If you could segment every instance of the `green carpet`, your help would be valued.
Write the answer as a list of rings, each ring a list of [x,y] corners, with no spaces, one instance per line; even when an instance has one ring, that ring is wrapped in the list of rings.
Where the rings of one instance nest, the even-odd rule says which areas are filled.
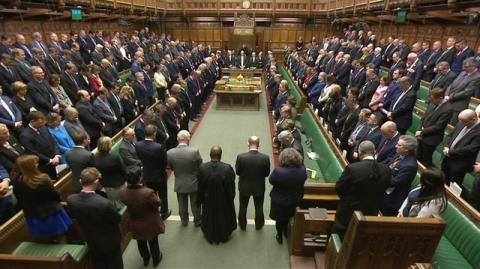
[[[171,220],[166,221],[166,233],[160,236],[160,246],[164,256],[159,268],[289,268],[289,258],[286,239],[281,246],[275,240],[275,227],[271,225],[265,225],[262,230],[256,231],[253,224],[249,223],[245,232],[238,229],[234,231],[229,242],[217,245],[211,245],[204,238],[200,228],[194,228],[192,221],[188,227],[182,227],[179,221]],[[217,111],[213,102],[192,138],[191,145],[198,148],[205,163],[210,160],[209,155],[210,148],[214,145],[220,145],[223,150],[222,161],[230,164],[234,167],[236,156],[240,153],[247,151],[247,141],[249,136],[256,135],[260,137],[261,143],[260,151],[272,156],[272,151],[268,118],[265,102],[265,97],[262,93],[260,111]],[[126,269],[144,268],[134,240],[130,244],[124,253],[124,263]],[[174,177],[172,176],[168,183],[169,206],[173,212],[173,219],[178,215],[178,204],[173,189]],[[267,182],[265,195],[264,210],[265,218],[269,220],[270,196],[271,185]],[[254,218],[254,212],[253,199],[250,199],[247,216],[248,220]],[[238,213],[238,191],[235,201],[237,213]],[[271,157],[271,166],[273,170],[273,161]],[[273,221],[266,221],[271,224]]]

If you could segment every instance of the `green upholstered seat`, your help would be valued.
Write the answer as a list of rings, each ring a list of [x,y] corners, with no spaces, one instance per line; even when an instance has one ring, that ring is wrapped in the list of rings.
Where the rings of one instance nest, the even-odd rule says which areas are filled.
[[[79,262],[83,260],[86,256],[88,252],[88,246],[84,245],[62,244],[42,244],[30,242],[23,242],[13,251],[12,255],[31,256],[35,256],[58,257],[62,257],[65,253],[69,253],[75,261]]]
[[[296,100],[296,107],[298,108],[301,102],[301,94],[300,94],[296,85],[293,81],[291,76],[289,74],[285,67],[281,66],[283,67],[280,67],[279,71],[283,78],[284,79],[287,81],[290,91],[290,95],[291,95],[295,96]]]
[[[131,72],[126,72],[122,75],[120,75],[120,78],[119,78],[121,82],[120,83],[121,86],[124,86],[126,83],[127,79],[131,76]]]
[[[474,173],[473,172],[468,174],[464,177],[464,181],[462,183],[462,197],[466,200],[471,203],[474,201],[473,188],[475,177]]]
[[[380,69],[379,72],[379,77],[387,77],[388,76],[388,72]]]
[[[450,268],[480,268],[480,243],[480,230],[477,224],[473,222],[452,203],[450,201],[447,209],[441,214],[442,218],[448,223],[439,247],[436,252],[432,260],[434,267],[439,269]]]
[[[316,162],[323,176],[325,182],[336,182],[340,176],[343,170],[343,168],[340,162],[334,152],[331,148],[327,140],[320,129],[311,110],[306,109],[300,118],[300,123],[302,127],[305,132],[306,137],[311,138],[312,143],[311,147],[313,151],[319,155],[319,159]]]
[[[429,89],[428,88],[424,86],[420,86],[419,90],[417,92],[417,97],[416,106],[421,109],[425,111],[427,109],[428,105],[428,101],[429,101],[428,97],[429,93]]]
[[[417,129],[420,124],[421,120],[421,118],[418,114],[414,113],[412,113],[412,122],[408,130],[407,129],[407,133],[408,135],[412,135],[414,136]]]
[[[111,154],[119,158],[122,163],[123,166],[123,162],[121,158],[120,157],[120,151],[119,153],[121,142],[122,144],[122,139],[120,139],[120,140],[116,142],[116,143],[112,145],[112,147],[110,151]]]

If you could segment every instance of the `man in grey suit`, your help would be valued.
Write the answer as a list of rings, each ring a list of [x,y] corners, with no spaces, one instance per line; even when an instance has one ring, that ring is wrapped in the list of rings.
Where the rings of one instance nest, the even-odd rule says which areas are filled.
[[[471,57],[464,60],[463,65],[463,70],[452,83],[447,89],[445,95],[445,99],[451,104],[453,111],[451,122],[452,126],[453,125],[457,124],[459,112],[469,107],[468,106],[471,98],[480,86],[480,72],[477,67],[476,60],[472,57]]]
[[[122,130],[122,134],[123,138],[119,149],[119,154],[125,168],[126,170],[130,167],[135,166],[141,167],[142,165],[141,161],[140,161],[136,152],[136,150],[133,143],[134,142],[135,134],[134,130],[130,127],[126,127]]]
[[[72,179],[72,184],[74,192],[78,193],[81,190],[80,177],[82,170],[88,167],[94,167],[94,159],[92,153],[86,149],[90,143],[90,139],[88,135],[85,131],[80,131],[73,134],[72,138],[76,146],[75,146],[70,150],[65,153],[66,162],[73,174]]]
[[[257,136],[251,136],[248,141],[248,145],[249,151],[238,155],[237,158],[235,167],[236,173],[239,177],[238,190],[239,188],[239,204],[238,222],[241,229],[245,231],[247,222],[246,214],[250,196],[253,196],[255,208],[255,226],[257,230],[261,229],[264,224],[264,218],[263,207],[265,188],[265,179],[270,173],[270,160],[267,155],[259,152],[260,141]]]
[[[169,167],[174,171],[175,179],[174,191],[177,193],[177,198],[179,206],[179,213],[181,220],[183,226],[187,226],[189,221],[188,214],[188,197],[190,197],[191,210],[194,217],[194,222],[196,227],[201,226],[201,220],[200,209],[197,205],[198,175],[198,170],[203,161],[198,149],[189,146],[190,138],[191,137],[189,132],[185,130],[181,130],[177,135],[178,146],[167,151],[167,159]]]

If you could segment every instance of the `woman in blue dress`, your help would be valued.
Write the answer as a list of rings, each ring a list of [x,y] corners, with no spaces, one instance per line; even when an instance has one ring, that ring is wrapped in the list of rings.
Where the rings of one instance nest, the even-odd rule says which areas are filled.
[[[47,124],[49,132],[54,138],[59,146],[60,150],[62,156],[61,163],[65,163],[65,159],[64,156],[66,152],[73,148],[75,144],[66,129],[61,122],[61,116],[56,113],[52,112],[47,115]]]
[[[63,236],[72,223],[70,218],[60,204],[60,195],[53,185],[52,181],[47,174],[40,172],[38,168],[38,164],[39,158],[35,155],[28,155],[18,157],[15,168],[15,172],[13,178],[13,191],[18,200],[19,207],[23,210],[29,232],[32,236],[42,238],[49,241],[56,240],[64,240]]]

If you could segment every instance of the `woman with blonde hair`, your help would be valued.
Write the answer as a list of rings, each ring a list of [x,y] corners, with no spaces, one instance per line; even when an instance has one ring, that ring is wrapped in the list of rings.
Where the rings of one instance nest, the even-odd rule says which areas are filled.
[[[28,92],[26,84],[20,81],[17,81],[12,84],[12,90],[14,94],[13,98],[12,99],[13,102],[21,112],[23,121],[23,125],[26,126],[28,125],[28,115],[32,110],[36,110],[33,102],[29,95],[26,93]]]
[[[123,115],[127,124],[134,120],[138,115],[139,111],[138,113],[137,103],[133,96],[133,91],[131,87],[129,86],[123,86],[120,90],[120,97],[122,105],[124,109],[124,113]]]
[[[69,228],[72,223],[70,218],[60,204],[60,195],[53,185],[49,176],[38,169],[39,158],[35,155],[23,155],[18,157],[14,170],[13,185],[13,191],[18,200],[19,207],[23,210],[29,232],[33,236],[52,240],[62,236]]]
[[[97,152],[94,158],[95,167],[99,170],[102,175],[100,182],[105,189],[108,198],[116,207],[118,210],[124,206],[119,197],[119,192],[121,188],[125,186],[125,176],[124,169],[118,156],[116,156],[110,153],[112,146],[112,139],[107,136],[103,136],[99,138],[97,146]]]

